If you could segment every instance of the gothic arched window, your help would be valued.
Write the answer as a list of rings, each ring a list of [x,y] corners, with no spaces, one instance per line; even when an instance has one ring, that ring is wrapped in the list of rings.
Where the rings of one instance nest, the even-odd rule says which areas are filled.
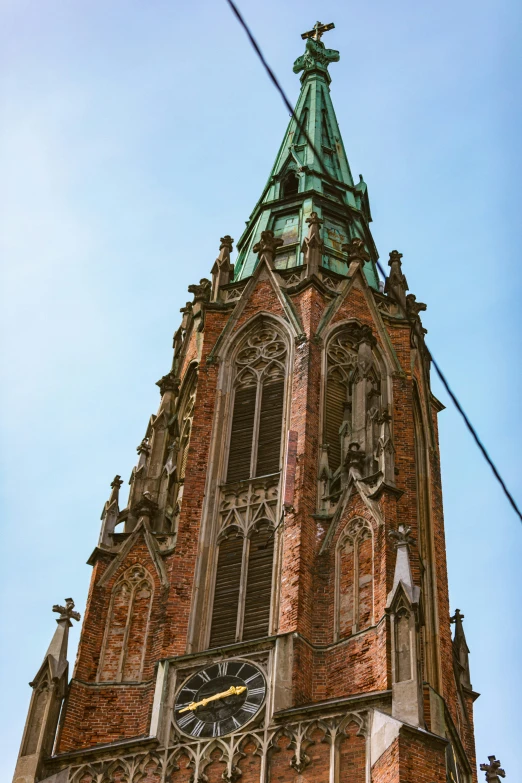
[[[274,528],[267,520],[261,520],[258,524],[252,527],[247,537],[239,527],[233,526],[225,529],[219,542],[215,583],[212,621],[209,646],[214,647],[235,642],[260,638],[269,634],[274,548]]]
[[[287,353],[285,343],[276,329],[270,323],[262,322],[244,341],[236,357],[234,371],[233,407],[226,481],[230,483],[275,473],[280,470],[280,459],[284,401],[286,357]]]
[[[104,640],[98,673],[98,681],[141,681],[147,644],[149,621],[153,595],[153,584],[149,573],[142,566],[134,565],[128,569],[116,583],[112,592]]]
[[[362,519],[357,519],[350,523],[340,540],[337,547],[336,578],[336,607],[335,630],[336,638],[345,638],[374,624],[373,593],[374,587],[373,540],[372,531],[369,523]]]

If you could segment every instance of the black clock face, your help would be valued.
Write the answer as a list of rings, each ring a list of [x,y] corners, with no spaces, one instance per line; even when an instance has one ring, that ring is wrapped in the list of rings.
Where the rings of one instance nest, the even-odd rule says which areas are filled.
[[[175,708],[175,719],[178,726],[184,733],[196,737],[218,737],[238,730],[255,716],[263,704],[266,693],[266,683],[263,673],[253,664],[239,660],[229,660],[210,665],[192,676],[182,687],[178,693]]]

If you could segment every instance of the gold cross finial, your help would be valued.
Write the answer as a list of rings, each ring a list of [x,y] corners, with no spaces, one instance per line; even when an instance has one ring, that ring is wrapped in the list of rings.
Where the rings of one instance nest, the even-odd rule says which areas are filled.
[[[301,37],[305,40],[312,37],[315,41],[319,41],[324,33],[334,28],[335,27],[334,23],[324,24],[318,21],[310,31],[303,33]]]

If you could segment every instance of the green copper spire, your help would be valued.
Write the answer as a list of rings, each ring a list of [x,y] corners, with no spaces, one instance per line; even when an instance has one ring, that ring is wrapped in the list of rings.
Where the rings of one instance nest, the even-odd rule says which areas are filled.
[[[322,232],[324,244],[323,267],[344,275],[348,268],[347,257],[341,247],[355,237],[363,238],[369,257],[364,269],[368,282],[378,289],[378,279],[374,263],[378,256],[369,228],[371,217],[366,184],[362,180],[355,186],[344,147],[330,95],[328,65],[339,60],[339,52],[325,47],[321,40],[321,34],[335,26],[317,22],[312,30],[302,35],[306,42],[305,53],[294,62],[294,72],[301,73],[301,90],[295,109],[295,115],[290,121],[265,188],[248,221],[245,231],[237,244],[238,254],[235,278],[240,279],[251,275],[258,261],[254,247],[258,242],[262,231],[270,230],[283,241],[276,253],[274,261],[276,269],[285,269],[302,265],[301,245],[308,231],[307,219],[315,211],[323,222]],[[320,155],[323,165],[314,151]]]

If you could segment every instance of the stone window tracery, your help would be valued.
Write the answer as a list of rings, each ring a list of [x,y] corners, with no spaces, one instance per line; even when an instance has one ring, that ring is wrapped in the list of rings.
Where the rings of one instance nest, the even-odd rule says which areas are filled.
[[[142,566],[134,565],[128,569],[117,582],[113,588],[106,625],[104,640],[98,671],[98,681],[111,681],[115,682],[132,681],[141,681],[147,645],[149,623],[153,594],[153,584],[150,574]]]
[[[213,647],[266,636],[269,632],[272,607],[272,589],[277,521],[280,499],[282,433],[288,349],[286,342],[276,325],[265,318],[260,318],[240,340],[237,350],[233,355],[230,430],[226,462],[226,482],[221,488],[218,510],[214,572],[212,576],[212,614],[210,620],[209,646]]]
[[[274,473],[280,470],[280,458],[287,352],[285,342],[275,327],[263,320],[243,341],[234,363],[234,379],[233,408],[226,478],[227,484]]]

